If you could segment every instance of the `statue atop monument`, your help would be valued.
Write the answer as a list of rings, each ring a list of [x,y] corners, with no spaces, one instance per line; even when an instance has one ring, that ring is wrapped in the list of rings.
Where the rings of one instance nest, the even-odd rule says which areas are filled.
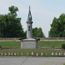
[[[29,5],[29,10],[27,22],[28,22],[32,21],[32,17],[30,7]]]

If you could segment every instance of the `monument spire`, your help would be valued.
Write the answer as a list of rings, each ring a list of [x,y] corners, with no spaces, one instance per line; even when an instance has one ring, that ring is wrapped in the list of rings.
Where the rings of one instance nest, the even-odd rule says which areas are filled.
[[[27,36],[28,40],[30,38],[32,38],[32,25],[33,21],[32,23],[32,17],[31,13],[30,6],[29,7],[28,18],[26,22],[27,24]]]
[[[31,22],[32,21],[32,17],[30,7],[29,5],[29,10],[27,22]]]

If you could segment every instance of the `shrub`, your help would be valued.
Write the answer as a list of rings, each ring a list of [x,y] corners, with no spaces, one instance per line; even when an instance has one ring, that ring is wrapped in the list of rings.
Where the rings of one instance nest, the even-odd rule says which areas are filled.
[[[62,44],[62,48],[65,49],[65,44]]]

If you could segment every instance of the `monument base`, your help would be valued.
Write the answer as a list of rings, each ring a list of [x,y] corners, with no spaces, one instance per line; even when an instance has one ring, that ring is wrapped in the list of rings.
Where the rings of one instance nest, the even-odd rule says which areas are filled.
[[[22,39],[21,42],[21,49],[37,49],[38,47],[37,40],[32,38],[30,39]]]

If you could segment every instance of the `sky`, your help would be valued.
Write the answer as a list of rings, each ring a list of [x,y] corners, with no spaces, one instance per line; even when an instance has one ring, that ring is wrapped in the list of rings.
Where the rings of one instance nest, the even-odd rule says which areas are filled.
[[[19,11],[17,12],[18,16],[16,16],[21,18],[21,23],[24,30],[25,32],[27,29],[27,24],[26,23],[28,15],[29,8],[29,4],[31,8],[32,19],[33,23],[32,26],[33,28],[37,27],[37,28],[41,27],[43,32],[46,38],[47,36],[48,38],[48,32],[49,32],[51,28],[50,24],[51,26],[54,17],[58,18],[62,13],[65,13],[65,0],[0,0],[0,14],[4,14],[4,15],[9,13],[8,7],[9,8],[11,6],[13,6],[18,7]]]

